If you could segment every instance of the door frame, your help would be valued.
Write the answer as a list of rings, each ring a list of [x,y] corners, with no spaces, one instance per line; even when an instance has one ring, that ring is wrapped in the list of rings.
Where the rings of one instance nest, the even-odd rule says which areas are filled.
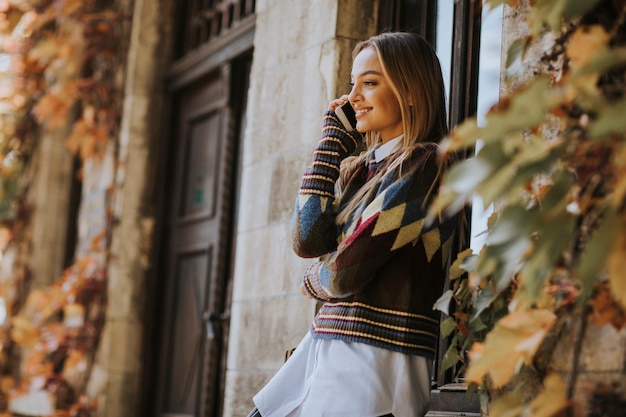
[[[153,268],[150,280],[153,284],[151,289],[153,302],[149,309],[153,314],[148,320],[148,346],[145,350],[148,354],[147,361],[151,364],[145,368],[143,380],[147,382],[142,394],[146,397],[147,415],[157,416],[161,412],[159,399],[164,387],[159,382],[166,368],[162,365],[165,352],[160,346],[165,334],[168,321],[168,312],[162,307],[167,305],[167,259],[170,252],[166,243],[169,237],[167,229],[170,216],[167,197],[174,195],[175,162],[172,158],[170,138],[177,128],[173,105],[177,94],[197,81],[219,72],[224,81],[225,113],[221,127],[229,136],[227,140],[230,152],[234,152],[233,169],[235,173],[228,186],[230,203],[232,210],[227,221],[230,234],[229,258],[219,273],[227,274],[227,283],[232,282],[234,258],[237,200],[241,170],[241,158],[239,154],[240,126],[241,116],[245,110],[243,105],[247,91],[238,86],[232,86],[234,77],[238,79],[250,73],[241,70],[240,60],[251,61],[255,27],[255,16],[251,15],[221,37],[174,62],[166,71],[165,127],[160,135],[161,148],[162,150],[158,166],[162,167],[157,183],[164,185],[157,193],[157,207]],[[219,389],[223,391],[225,380],[225,369],[221,369]],[[230,304],[231,288],[225,288],[225,303]],[[218,409],[223,409],[223,395],[217,397]],[[222,355],[222,368],[226,364],[224,351]],[[228,341],[228,334],[224,334],[224,340]]]

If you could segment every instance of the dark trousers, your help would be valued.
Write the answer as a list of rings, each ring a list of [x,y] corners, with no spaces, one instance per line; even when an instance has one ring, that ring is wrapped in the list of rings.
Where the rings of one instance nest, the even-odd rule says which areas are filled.
[[[262,417],[257,408],[254,408],[248,415],[247,417]],[[389,415],[381,416],[382,417],[395,417],[391,414],[387,414]]]

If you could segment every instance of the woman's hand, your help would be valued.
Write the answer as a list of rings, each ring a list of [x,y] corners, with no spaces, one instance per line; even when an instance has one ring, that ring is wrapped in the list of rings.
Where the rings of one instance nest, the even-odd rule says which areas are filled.
[[[343,95],[341,97],[331,101],[329,104],[328,109],[334,112],[336,108],[342,105],[348,101],[348,95]]]

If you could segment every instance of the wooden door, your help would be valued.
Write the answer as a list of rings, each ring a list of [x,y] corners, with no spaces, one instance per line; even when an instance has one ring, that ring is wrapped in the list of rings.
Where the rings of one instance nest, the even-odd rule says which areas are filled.
[[[230,130],[228,99],[228,66],[224,67],[177,93],[172,107],[175,121],[171,136],[174,165],[172,190],[168,213],[167,252],[165,286],[165,328],[163,332],[160,380],[157,416],[165,417],[200,417],[217,416],[221,405],[221,390],[229,309],[227,288],[230,274],[232,191],[236,168],[233,148],[234,136]]]

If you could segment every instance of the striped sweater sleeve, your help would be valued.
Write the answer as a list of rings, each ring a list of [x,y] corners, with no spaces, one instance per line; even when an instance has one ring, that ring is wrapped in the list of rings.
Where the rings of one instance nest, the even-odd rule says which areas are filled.
[[[292,242],[294,250],[299,256],[307,258],[318,257],[335,249],[337,245],[337,230],[333,205],[335,198],[335,184],[338,179],[341,161],[353,153],[363,138],[357,131],[347,132],[333,111],[327,111],[323,117],[322,136],[315,150],[312,163],[303,176],[297,198],[295,211],[292,221]]]
[[[408,245],[414,245],[428,233],[428,251],[435,252],[441,248],[441,243],[448,241],[452,230],[440,228],[437,222],[425,226],[425,219],[427,212],[425,201],[428,191],[437,177],[437,167],[434,152],[429,152],[419,161],[415,174],[387,184],[383,183],[377,195],[361,214],[354,232],[339,244],[337,248],[322,260],[316,267],[317,273],[309,273],[305,275],[305,287],[313,297],[323,300],[331,300],[345,298],[357,293],[375,276],[376,271],[394,255],[395,251]]]

